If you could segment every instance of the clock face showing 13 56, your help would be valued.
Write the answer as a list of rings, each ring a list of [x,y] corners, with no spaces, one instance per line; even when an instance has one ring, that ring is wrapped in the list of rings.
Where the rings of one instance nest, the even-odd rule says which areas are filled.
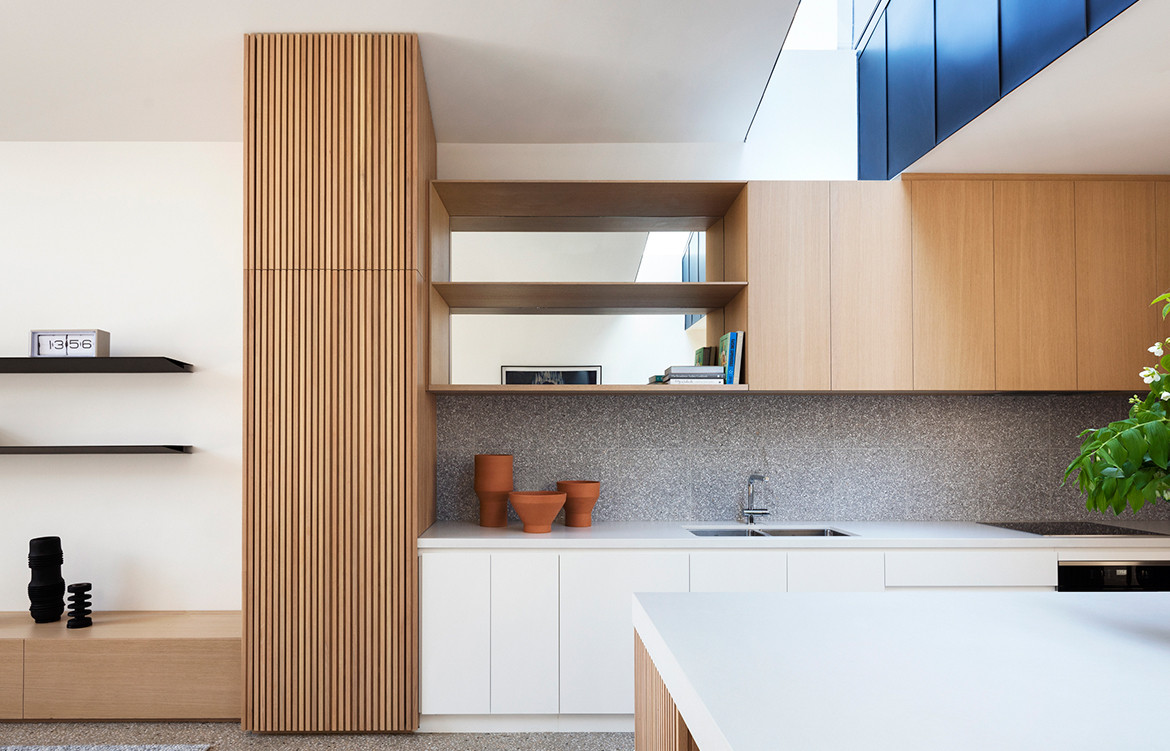
[[[66,357],[70,356],[91,357],[97,356],[97,339],[96,332],[80,332],[76,333],[42,333],[36,335],[36,349],[35,356],[42,357]]]

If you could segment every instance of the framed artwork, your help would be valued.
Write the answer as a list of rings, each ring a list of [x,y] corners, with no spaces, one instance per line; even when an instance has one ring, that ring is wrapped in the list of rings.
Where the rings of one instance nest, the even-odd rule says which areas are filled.
[[[508,385],[597,385],[602,383],[602,366],[501,366],[501,384]]]

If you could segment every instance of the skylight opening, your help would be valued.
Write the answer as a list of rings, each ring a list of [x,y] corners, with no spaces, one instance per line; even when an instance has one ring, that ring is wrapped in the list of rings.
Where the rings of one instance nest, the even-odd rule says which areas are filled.
[[[800,0],[799,6],[783,45],[783,50],[838,50],[840,36],[839,29],[839,16],[838,12],[839,0]]]

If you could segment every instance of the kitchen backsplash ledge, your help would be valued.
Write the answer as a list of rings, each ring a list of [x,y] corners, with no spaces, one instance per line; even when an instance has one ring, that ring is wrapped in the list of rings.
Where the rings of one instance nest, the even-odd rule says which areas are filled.
[[[597,521],[664,520],[734,520],[749,474],[762,471],[770,480],[758,488],[757,501],[772,512],[764,521],[843,520],[1106,520],[1087,509],[1074,485],[1060,486],[1065,466],[1077,455],[1080,430],[1114,421],[1128,413],[1127,394],[1074,393],[969,395],[901,394],[787,395],[783,394],[513,395],[438,395],[437,519],[478,522],[478,503],[472,487],[473,456],[478,453],[514,453],[516,489],[552,490],[559,479],[598,479],[603,489],[593,517]],[[1170,519],[1170,504],[1160,504],[1124,518]]]

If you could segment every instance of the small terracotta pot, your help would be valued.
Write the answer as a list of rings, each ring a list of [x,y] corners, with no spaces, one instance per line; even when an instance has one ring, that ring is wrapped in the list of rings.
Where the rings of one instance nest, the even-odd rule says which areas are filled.
[[[565,514],[565,525],[569,527],[591,527],[591,512],[599,497],[600,487],[599,481],[560,481],[556,483],[558,490],[566,493]]]
[[[509,500],[524,524],[523,531],[527,533],[546,533],[551,532],[551,524],[565,503],[566,497],[565,492],[549,491],[514,491],[509,494]]]
[[[507,506],[508,494],[513,488],[513,455],[481,454],[474,457],[475,472],[474,477],[474,488],[480,502],[480,525],[486,527],[507,527]]]

